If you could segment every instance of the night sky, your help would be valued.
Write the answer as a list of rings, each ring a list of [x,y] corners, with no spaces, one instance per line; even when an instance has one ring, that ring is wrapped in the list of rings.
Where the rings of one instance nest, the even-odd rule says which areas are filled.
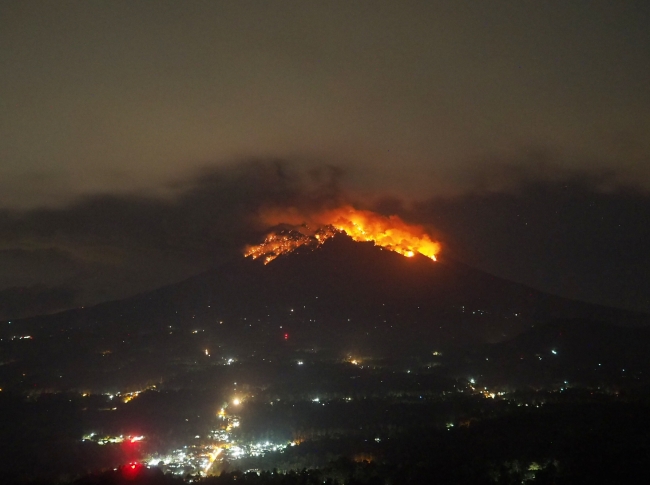
[[[0,2],[0,318],[117,298],[179,280],[241,254],[242,247],[264,234],[256,214],[267,205],[315,208],[350,203],[426,225],[444,245],[443,253],[504,277],[563,296],[650,312],[650,8],[648,1],[475,1],[259,2],[143,1],[49,2],[19,0]]]

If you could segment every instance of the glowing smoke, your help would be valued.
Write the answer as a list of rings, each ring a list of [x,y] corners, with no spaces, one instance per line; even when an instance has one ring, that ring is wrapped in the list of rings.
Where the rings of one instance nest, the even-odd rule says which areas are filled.
[[[266,264],[280,255],[290,252],[303,245],[318,246],[338,232],[344,232],[354,240],[362,242],[372,241],[377,245],[396,252],[410,258],[418,253],[428,257],[435,261],[440,249],[440,243],[431,239],[422,226],[408,224],[396,215],[386,216],[366,210],[357,210],[350,206],[344,206],[334,209],[329,209],[309,214],[304,213],[296,209],[273,209],[265,211],[262,215],[262,221],[270,226],[285,224],[294,226],[294,230],[269,233],[261,245],[245,247],[245,255],[254,259],[263,257]]]

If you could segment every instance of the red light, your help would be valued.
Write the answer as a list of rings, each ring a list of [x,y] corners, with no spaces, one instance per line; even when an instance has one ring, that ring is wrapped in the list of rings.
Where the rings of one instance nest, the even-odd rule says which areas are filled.
[[[284,339],[287,340],[288,340],[289,336],[289,334],[287,333],[284,334]]]
[[[127,480],[134,480],[142,471],[143,466],[136,462],[131,462],[124,466],[121,471],[123,477]]]

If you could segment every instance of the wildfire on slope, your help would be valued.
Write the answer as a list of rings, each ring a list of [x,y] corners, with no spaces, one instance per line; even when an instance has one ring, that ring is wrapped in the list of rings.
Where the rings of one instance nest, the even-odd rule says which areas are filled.
[[[435,261],[440,249],[440,243],[431,239],[422,226],[407,224],[398,216],[385,216],[366,210],[357,210],[350,206],[344,206],[339,208],[306,215],[296,210],[270,210],[262,214],[262,220],[269,225],[287,224],[295,226],[292,230],[285,230],[268,234],[263,244],[245,247],[245,256],[254,259],[262,257],[266,265],[282,254],[291,252],[303,245],[318,246],[334,235],[341,232],[346,234],[356,241],[365,242],[372,241],[377,245],[408,257],[413,257],[417,252]],[[315,232],[309,227],[319,227]]]
[[[261,257],[265,258],[263,263],[267,264],[282,254],[289,253],[301,246],[305,245],[310,246],[318,246],[334,235],[338,232],[333,226],[325,226],[316,231],[313,235],[308,234],[308,228],[305,226],[291,230],[285,230],[278,232],[272,232],[268,234],[262,244],[245,247],[245,256],[254,259]]]

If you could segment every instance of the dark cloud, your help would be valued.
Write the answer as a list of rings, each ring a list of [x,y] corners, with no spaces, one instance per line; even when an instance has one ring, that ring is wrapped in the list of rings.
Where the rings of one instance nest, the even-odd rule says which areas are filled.
[[[428,198],[419,201],[397,198],[354,198],[343,187],[347,175],[337,167],[281,161],[254,161],[203,171],[170,187],[167,197],[103,195],[83,198],[64,208],[0,213],[0,264],[0,288],[41,284],[51,288],[64,287],[75,290],[74,304],[81,305],[125,296],[183,279],[233,257],[240,257],[244,245],[259,241],[268,228],[260,222],[259,213],[269,207],[299,208],[302,214],[349,203],[430,227],[432,235],[444,243],[443,255],[460,259],[490,272],[558,295],[649,312],[650,243],[650,194],[623,185],[607,171],[586,173],[559,168],[541,154],[523,170],[522,164],[494,163],[494,169],[477,181],[475,189],[461,196]]]
[[[145,2],[69,2],[61,4],[0,3],[0,288],[34,286],[74,288],[76,304],[120,297],[183,278],[233,256],[262,233],[256,213],[264,205],[299,206],[305,211],[351,200],[346,186],[363,205],[432,225],[452,253],[499,274],[558,293],[630,307],[649,309],[643,295],[646,258],[648,207],[646,195],[623,187],[632,183],[650,189],[650,29],[648,0],[551,2],[389,1],[327,3],[280,1],[272,2],[160,2],[155,9]],[[223,161],[249,157],[296,159],[295,163],[263,161],[229,165]],[[323,167],[304,160],[334,160],[346,170]],[[376,194],[394,196],[371,203]]]
[[[345,200],[339,184],[343,172],[336,167],[318,166],[298,170],[296,164],[284,161],[251,161],[217,169],[208,169],[169,188],[172,195],[165,197],[147,197],[136,195],[98,195],[81,198],[68,206],[57,209],[38,209],[20,212],[4,210],[0,216],[0,262],[5,262],[0,273],[0,288],[26,284],[46,283],[52,285],[64,284],[79,290],[75,302],[82,304],[121,297],[176,281],[239,255],[244,245],[258,239],[266,228],[260,225],[257,217],[258,209],[267,206],[296,206],[314,210],[341,203]]]
[[[516,177],[500,191],[482,190],[452,198],[434,198],[415,204],[406,212],[415,221],[429,223],[442,235],[448,254],[497,275],[563,296],[608,305],[650,312],[650,255],[647,250],[650,245],[650,194],[635,188],[617,185],[616,178],[605,173],[596,175],[556,170],[546,167],[547,177],[530,177],[531,172],[524,172],[515,184]]]
[[[89,251],[77,253],[83,258],[104,258],[109,261],[120,255],[120,251],[101,253],[104,248],[162,250],[181,254],[202,252],[209,255],[214,249],[227,250],[237,246],[255,230],[255,213],[261,205],[294,205],[317,208],[334,203],[343,196],[338,184],[342,172],[334,167],[317,167],[299,172],[292,163],[280,161],[254,161],[218,169],[206,170],[170,188],[176,193],[166,198],[134,195],[97,195],[80,198],[68,206],[58,209],[41,209],[19,212],[5,210],[0,217],[0,238],[7,244],[13,242],[38,245],[43,243],[62,248],[86,247]]]
[[[463,193],[476,172],[492,167],[485,154],[497,153],[499,158],[528,146],[541,146],[572,154],[563,164],[589,171],[596,159],[599,165],[625,171],[650,188],[650,91],[647,87],[650,76],[650,3],[646,0],[576,0],[569,2],[493,2],[424,0],[355,2],[298,2],[291,0],[268,2],[184,2],[160,0],[154,9],[148,2],[56,2],[3,1],[0,9],[0,207],[35,207],[68,203],[78,195],[159,189],[162,184],[207,163],[251,156],[335,160],[350,168],[356,188],[418,195]]]

